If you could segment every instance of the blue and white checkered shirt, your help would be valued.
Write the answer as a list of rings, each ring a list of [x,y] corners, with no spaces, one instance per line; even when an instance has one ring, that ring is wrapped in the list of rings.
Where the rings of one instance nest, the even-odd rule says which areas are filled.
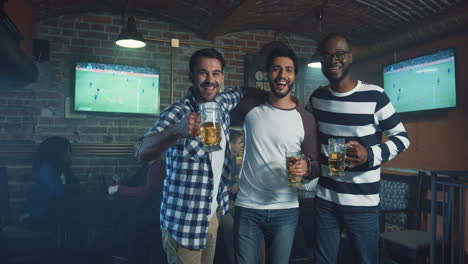
[[[209,153],[202,149],[203,145],[199,138],[182,138],[167,150],[166,156],[166,175],[160,213],[161,228],[166,229],[181,246],[194,250],[205,248],[207,232],[210,218],[213,188],[213,175]],[[189,89],[189,94],[185,97],[166,108],[148,133],[159,132],[177,123],[191,112],[197,112],[199,108],[195,99]],[[219,93],[214,100],[219,103],[223,112],[221,124],[226,140],[229,147],[229,132],[230,120],[229,113],[237,104],[243,96],[243,88],[227,88],[225,92]],[[229,208],[229,194],[228,196],[230,149],[226,147],[225,155],[219,188],[216,195],[219,206],[223,209],[224,215]]]

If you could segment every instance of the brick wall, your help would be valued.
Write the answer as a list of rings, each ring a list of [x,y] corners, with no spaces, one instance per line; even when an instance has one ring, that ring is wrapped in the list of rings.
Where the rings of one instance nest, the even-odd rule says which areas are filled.
[[[39,64],[39,81],[25,86],[13,83],[0,83],[0,143],[36,143],[52,135],[60,135],[68,137],[75,146],[92,143],[101,144],[126,144],[130,147],[136,139],[145,133],[152,125],[156,117],[91,114],[87,114],[85,118],[65,118],[65,98],[73,95],[73,66],[75,61],[86,61],[152,67],[158,67],[160,71],[160,94],[161,110],[170,103],[170,84],[171,48],[168,42],[149,41],[147,47],[140,49],[127,49],[119,47],[114,44],[121,27],[120,17],[107,14],[94,14],[66,15],[40,22],[37,26],[37,38],[50,41],[50,60]],[[252,49],[260,51],[261,47],[274,40],[275,31],[251,31],[228,34],[209,41],[201,39],[195,34],[173,24],[161,21],[137,18],[137,27],[146,38],[165,39],[177,38],[182,41]],[[99,179],[104,176],[110,182],[113,174],[131,174],[138,165],[130,153],[107,155],[75,153],[73,157],[73,168],[86,190],[95,190]],[[20,206],[30,185],[32,177],[30,154],[11,157],[5,155],[1,157],[0,165],[8,168],[11,203],[16,211]],[[191,54],[203,46],[181,44],[179,48],[174,48],[174,95],[176,100],[185,94],[190,84],[188,77],[188,61]],[[244,57],[248,51],[242,50],[217,48],[223,53],[227,63],[225,78],[226,85],[243,85],[244,75]],[[279,33],[276,39],[291,45],[298,55],[303,58],[310,57],[315,49],[315,42],[297,35],[286,33]]]

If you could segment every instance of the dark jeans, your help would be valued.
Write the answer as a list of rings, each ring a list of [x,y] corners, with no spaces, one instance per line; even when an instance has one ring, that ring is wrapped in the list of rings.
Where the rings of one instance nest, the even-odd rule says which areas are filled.
[[[259,263],[259,253],[262,241],[262,237],[264,237],[266,248],[266,263],[283,264],[288,263],[290,256],[299,215],[299,208],[268,210],[252,209],[236,206],[234,226],[234,239],[236,263],[241,264]]]
[[[316,230],[315,264],[336,264],[341,235],[343,228],[347,231],[348,238],[356,259],[356,263],[365,264],[374,264],[379,263],[379,234],[378,207],[356,206],[343,206],[315,197],[315,204]]]

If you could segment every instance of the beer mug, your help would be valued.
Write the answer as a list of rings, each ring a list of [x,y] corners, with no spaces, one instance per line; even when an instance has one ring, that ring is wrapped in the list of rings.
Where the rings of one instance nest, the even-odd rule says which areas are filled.
[[[201,118],[200,127],[200,135],[204,150],[210,152],[221,150],[220,144],[222,139],[221,116],[221,108],[219,104],[215,102],[208,102],[206,103],[200,104],[200,120]]]
[[[296,152],[286,152],[286,166],[288,178],[288,186],[294,187],[298,187],[302,185],[302,178],[303,176],[296,175],[294,171],[294,166],[297,161],[304,159],[304,156],[302,152],[298,151]]]
[[[345,138],[328,138],[328,160],[329,166],[330,176],[343,176],[345,171],[346,163],[345,164],[347,146],[345,146]]]

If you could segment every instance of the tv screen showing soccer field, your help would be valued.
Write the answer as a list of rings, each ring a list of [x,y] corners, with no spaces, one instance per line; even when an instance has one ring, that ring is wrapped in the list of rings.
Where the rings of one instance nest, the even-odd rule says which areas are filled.
[[[384,89],[395,108],[397,112],[407,112],[436,109],[456,107],[456,86],[455,51],[452,47],[444,50],[391,64],[384,66],[383,75]]]
[[[75,65],[75,76],[74,107],[75,111],[99,112],[120,113],[145,114],[159,114],[159,69],[155,68],[151,68],[99,63],[77,62]]]

